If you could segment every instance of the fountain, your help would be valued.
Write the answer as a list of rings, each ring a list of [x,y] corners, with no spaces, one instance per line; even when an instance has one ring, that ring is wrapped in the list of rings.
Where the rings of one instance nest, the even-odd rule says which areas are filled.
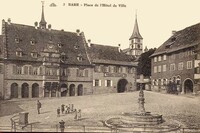
[[[140,88],[138,102],[139,107],[137,112],[131,112],[123,113],[119,116],[115,117],[112,117],[105,121],[105,125],[108,127],[120,130],[137,131],[148,131],[152,132],[169,131],[174,131],[176,130],[181,126],[177,124],[172,122],[174,124],[167,125],[169,124],[163,124],[164,122],[161,114],[152,114],[151,112],[147,112],[145,111],[144,102],[145,104],[144,92],[142,88],[142,83],[144,83],[144,82],[143,78],[140,78]]]

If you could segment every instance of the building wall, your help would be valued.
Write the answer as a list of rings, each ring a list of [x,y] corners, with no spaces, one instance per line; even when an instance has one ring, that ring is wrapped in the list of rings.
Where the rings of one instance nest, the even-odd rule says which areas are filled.
[[[184,50],[173,52],[175,53],[168,54],[164,54],[156,56],[151,59],[152,68],[151,73],[152,71],[152,89],[156,91],[159,91],[167,89],[163,86],[175,77],[177,81],[177,77],[180,77],[180,83],[181,83],[179,92],[180,91],[181,92],[184,86],[184,81],[187,79],[191,79],[194,83],[194,74],[195,60],[194,62],[195,56],[194,50],[193,48],[189,48]],[[187,63],[190,62],[191,60],[191,68],[188,68]],[[179,64],[180,63],[182,63],[183,67],[182,70]],[[163,65],[166,65],[166,69],[164,72]],[[167,79],[167,82],[165,83],[164,84],[163,79]],[[174,64],[175,65],[174,69],[172,69],[172,65],[170,64]],[[158,80],[161,79],[161,83],[158,83]],[[166,58],[164,61],[164,56],[166,56]],[[157,83],[155,81],[156,79]]]
[[[3,78],[4,80],[4,64],[2,63],[0,63],[0,99],[3,99],[4,92],[3,87],[4,89],[3,85],[4,86]]]
[[[120,72],[115,72],[111,69],[110,71],[106,72],[105,72],[101,70],[97,71],[94,67],[93,80],[93,92],[94,94],[111,93],[117,93],[118,91],[118,82],[123,79],[127,80],[128,82],[127,86],[126,87],[125,92],[132,91],[136,90],[136,83],[135,72],[136,72],[135,68],[132,69],[134,69],[132,73],[128,73],[127,71],[127,67],[125,66],[119,66],[124,68],[124,71]],[[95,80],[99,80],[99,85],[96,86],[95,84]],[[110,86],[107,86],[108,79],[109,80],[111,81]],[[113,67],[113,65],[105,65],[108,67]],[[103,66],[101,67],[105,66],[101,64],[100,66]],[[98,64],[97,66],[99,66]]]

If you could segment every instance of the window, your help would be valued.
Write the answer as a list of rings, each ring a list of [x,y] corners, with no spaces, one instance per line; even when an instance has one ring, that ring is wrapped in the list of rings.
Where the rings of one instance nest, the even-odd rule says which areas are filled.
[[[192,69],[192,61],[187,61],[187,69]]]
[[[77,69],[77,77],[88,77],[88,70],[86,69]]]
[[[43,67],[39,67],[39,75],[43,75]]]
[[[22,57],[22,51],[17,51],[16,54],[16,56],[21,57]]]
[[[99,72],[99,66],[97,64],[94,68],[95,73],[96,72]]]
[[[17,67],[17,74],[22,74],[22,67],[18,66]]]
[[[3,65],[0,65],[0,74],[3,74]]]
[[[104,66],[104,72],[109,72],[109,67],[108,66]]]
[[[77,57],[78,62],[79,61],[83,61],[82,55],[80,53]]]
[[[16,37],[15,39],[15,43],[19,43],[20,41],[19,37]]]
[[[23,72],[24,71],[23,73],[26,75],[28,74],[28,66],[24,66]]]
[[[33,73],[33,67],[31,66],[29,66],[29,75],[32,75]]]
[[[53,68],[55,69],[52,69],[52,75],[57,75],[57,69]]]
[[[13,74],[16,74],[17,72],[17,66],[15,65],[13,65]]]
[[[157,73],[157,66],[154,66],[154,73]]]
[[[163,65],[163,72],[167,71],[166,70],[166,65]]]
[[[183,62],[180,62],[178,65],[178,70],[183,70]]]
[[[84,73],[86,74],[84,74],[86,78],[87,76],[88,78],[88,70],[84,70],[86,71]]]
[[[195,69],[195,74],[200,74],[200,68],[198,67],[196,68]]]
[[[161,56],[158,56],[158,61],[161,61]]]
[[[154,62],[157,62],[157,57],[154,57]]]
[[[94,82],[94,86],[101,86],[101,80],[95,79]]]
[[[51,71],[50,68],[46,68],[46,75],[51,75]]]
[[[107,87],[111,87],[112,85],[112,80],[105,80],[105,86]]]
[[[163,60],[166,60],[167,56],[166,58],[166,55],[163,55]]]
[[[37,75],[37,69],[38,71],[37,67],[34,67],[33,70],[33,75]]]
[[[129,67],[128,69],[128,73],[132,73],[130,74],[134,73],[134,68],[132,67],[133,68]]]
[[[175,69],[175,64],[173,63],[174,64],[170,64],[170,71],[174,71]]]
[[[158,72],[161,72],[161,66],[158,66]]]
[[[35,52],[32,52],[31,55],[33,58],[37,58],[38,56],[39,55]]]

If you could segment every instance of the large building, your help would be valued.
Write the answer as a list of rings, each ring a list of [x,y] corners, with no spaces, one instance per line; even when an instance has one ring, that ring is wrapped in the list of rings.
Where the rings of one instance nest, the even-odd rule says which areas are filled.
[[[177,89],[179,93],[192,93],[196,94],[200,89],[200,72],[199,68],[200,64],[200,55],[199,51],[200,39],[200,23],[191,26],[179,31],[174,31],[172,32],[172,36],[161,45],[155,52],[151,57],[152,59],[152,89],[155,90],[159,91],[166,90],[166,86],[169,82],[174,83],[175,83],[175,89]]]
[[[2,35],[0,35],[0,98],[6,99],[15,98],[51,97],[72,96],[76,96],[92,94],[106,93],[123,92],[135,90],[135,68],[137,64],[134,60],[134,56],[127,55],[121,51],[116,47],[92,44],[86,41],[84,34],[78,30],[75,32],[67,32],[63,30],[56,30],[52,29],[50,24],[47,26],[45,19],[43,5],[42,7],[42,12],[41,21],[33,26],[12,23],[10,19],[8,21],[2,20]]]

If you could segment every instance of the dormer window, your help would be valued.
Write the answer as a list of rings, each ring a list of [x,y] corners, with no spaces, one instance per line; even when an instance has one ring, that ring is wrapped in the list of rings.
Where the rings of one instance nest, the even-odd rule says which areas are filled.
[[[16,51],[16,56],[21,57],[22,57],[22,51]]]
[[[16,51],[16,56],[21,57],[22,57],[22,49],[21,48],[17,48]]]
[[[59,41],[58,46],[60,49],[63,45],[62,46],[61,42],[60,43]]]
[[[60,56],[61,60],[64,61],[68,58],[67,57],[65,53],[63,51]]]
[[[83,61],[83,58],[81,54],[80,53],[77,57],[78,62],[79,61]]]
[[[79,47],[80,46],[74,45],[74,49],[78,49]]]
[[[20,41],[18,37],[15,38],[15,43],[19,43],[19,41]]]
[[[30,42],[31,45],[35,45],[36,43],[35,39],[31,39]]]
[[[33,58],[37,58],[38,56],[39,55],[35,52],[32,52],[31,55]]]

